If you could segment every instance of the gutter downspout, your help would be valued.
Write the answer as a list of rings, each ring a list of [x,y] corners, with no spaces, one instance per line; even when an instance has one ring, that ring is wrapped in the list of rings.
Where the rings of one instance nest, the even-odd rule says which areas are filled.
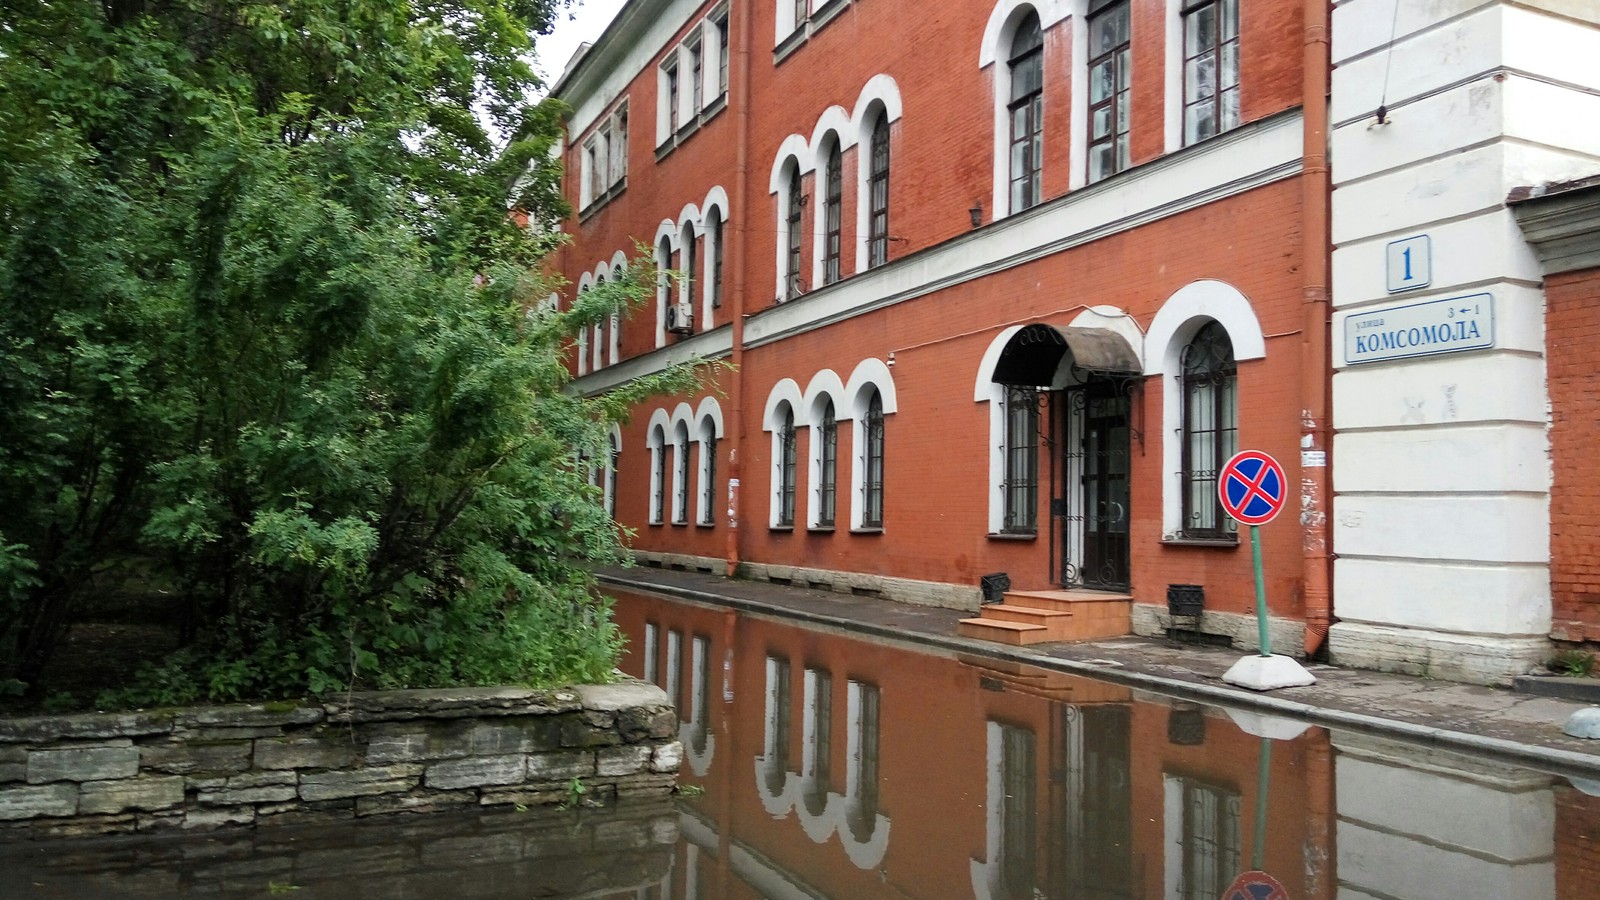
[[[1330,173],[1328,161],[1329,71],[1329,9],[1327,0],[1304,0],[1303,92],[1303,241],[1302,254],[1304,326],[1302,336],[1301,513],[1305,631],[1305,656],[1315,656],[1327,639],[1332,618],[1332,557],[1330,552],[1329,417],[1331,390],[1329,284],[1330,254]]]
[[[726,576],[736,576],[742,557],[739,500],[743,466],[739,455],[745,443],[746,431],[744,404],[744,334],[747,287],[747,249],[749,230],[748,176],[750,132],[751,10],[748,5],[730,4],[730,14],[737,17],[737,65],[733,70],[733,98],[737,132],[734,188],[730,203],[731,228],[723,229],[731,238],[730,262],[733,270],[733,292],[727,308],[731,317],[731,362],[733,369],[729,377],[729,397],[732,410],[733,440],[729,450],[726,544]]]

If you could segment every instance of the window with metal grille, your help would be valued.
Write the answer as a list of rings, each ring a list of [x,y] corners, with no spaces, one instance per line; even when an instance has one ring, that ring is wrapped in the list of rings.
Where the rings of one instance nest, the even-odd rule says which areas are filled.
[[[885,428],[883,408],[881,396],[875,390],[868,403],[864,426],[865,448],[863,491],[863,506],[862,527],[881,528],[884,523]]]
[[[714,523],[716,495],[715,486],[717,442],[713,424],[708,420],[705,425],[705,430],[701,440],[703,464],[702,468],[700,525],[710,525]]]
[[[719,95],[725,95],[728,89],[729,81],[728,77],[729,69],[729,16],[728,11],[724,10],[714,19],[718,51],[718,75]]]
[[[1229,789],[1211,785],[1189,778],[1181,778],[1182,828],[1183,866],[1179,894],[1185,900],[1220,897],[1240,870],[1240,793]]]
[[[679,123],[679,74],[677,65],[675,61],[666,68],[666,80],[667,108],[668,112],[667,125],[669,131],[676,129]]]
[[[696,273],[696,262],[699,252],[699,238],[693,225],[686,225],[683,237],[683,252],[682,263],[683,281],[681,289],[683,298],[693,298]]]
[[[1007,533],[1036,534],[1038,466],[1038,436],[1037,391],[1027,387],[1008,387],[1005,400],[1004,497],[1003,531]]]
[[[1127,168],[1130,162],[1129,132],[1131,55],[1130,48],[1130,5],[1128,0],[1091,0],[1088,24],[1089,136],[1088,181],[1094,182]]]
[[[615,518],[617,506],[617,480],[621,451],[620,442],[617,436],[613,435],[608,438],[609,446],[608,467],[606,472],[605,491],[605,507],[608,515]]]
[[[829,400],[826,404],[821,421],[819,439],[819,482],[817,486],[818,498],[818,525],[831,527],[835,524],[836,506],[837,424],[834,404]]]
[[[840,274],[842,227],[842,154],[836,142],[827,158],[825,169],[825,206],[824,284],[831,284],[839,280]]]
[[[1042,32],[1038,15],[1031,12],[1018,26],[1013,38],[1009,62],[1011,90],[1008,108],[1010,127],[1010,210],[1015,213],[1037,204],[1041,200],[1043,50]]]
[[[674,444],[675,464],[674,524],[687,524],[690,493],[689,437],[686,425],[679,423]]]
[[[791,175],[788,191],[788,207],[786,220],[787,232],[787,245],[784,299],[792,299],[800,295],[800,270],[802,254],[801,224],[804,199],[799,171],[797,167]]]
[[[701,43],[697,41],[688,47],[688,53],[690,58],[691,88],[688,111],[691,116],[699,111],[702,102],[703,90],[703,56]]]
[[[724,225],[720,212],[713,211],[710,224],[708,226],[711,258],[708,265],[710,271],[709,286],[713,308],[721,308],[723,296]]]
[[[658,427],[655,431],[655,440],[652,448],[652,490],[650,516],[650,524],[661,524],[665,519],[664,509],[665,505],[665,465],[666,445],[664,433]]]
[[[1187,0],[1182,10],[1184,39],[1184,144],[1189,145],[1235,127],[1239,124],[1239,53],[1238,0]]]
[[[777,521],[778,526],[792,527],[794,522],[796,479],[796,464],[797,434],[792,410],[786,410],[779,434],[779,451],[780,455],[778,468],[779,484],[778,495],[779,507]]]
[[[871,164],[869,180],[870,209],[869,214],[869,267],[876,267],[887,262],[889,239],[889,179],[890,157],[889,125],[887,115],[881,115],[872,133],[870,143]]]
[[[1223,513],[1217,491],[1218,470],[1237,450],[1237,382],[1235,361],[1230,339],[1220,323],[1212,321],[1202,326],[1182,352],[1183,420],[1182,424],[1184,523],[1185,537],[1230,539],[1236,535],[1237,523]]]

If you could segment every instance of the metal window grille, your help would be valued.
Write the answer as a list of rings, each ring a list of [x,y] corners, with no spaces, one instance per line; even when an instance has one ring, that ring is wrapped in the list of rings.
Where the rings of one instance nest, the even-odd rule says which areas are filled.
[[[679,81],[677,65],[673,64],[666,71],[666,86],[668,109],[668,127],[669,131],[677,127],[679,118]]]
[[[787,245],[785,279],[785,299],[792,299],[800,295],[801,237],[801,222],[804,197],[802,192],[800,172],[796,169],[791,178],[788,194],[788,207],[786,220],[787,230]]]
[[[1003,530],[1008,533],[1035,534],[1037,526],[1038,444],[1038,411],[1036,390],[1028,387],[1008,387],[1005,401],[1004,481],[1003,486],[1004,503]]]
[[[609,438],[609,469],[607,473],[606,494],[606,511],[611,517],[615,518],[617,507],[617,482],[621,451],[620,446],[615,436]]]
[[[792,526],[794,521],[796,478],[796,457],[797,435],[792,411],[785,414],[785,419],[780,431],[779,492],[779,504],[778,525],[783,526]]]
[[[714,524],[716,496],[715,487],[717,439],[709,424],[702,443],[705,462],[702,483],[702,509],[700,523],[706,525]]]
[[[825,241],[824,284],[831,284],[839,280],[840,274],[842,231],[842,154],[836,144],[827,159],[825,177],[826,182],[825,205]]]
[[[1182,373],[1183,415],[1181,441],[1183,452],[1183,527],[1186,536],[1202,538],[1225,538],[1236,534],[1237,523],[1223,513],[1217,491],[1218,470],[1237,450],[1237,389],[1236,366],[1230,340],[1220,323],[1213,321],[1203,326],[1182,352]]]
[[[1183,866],[1179,894],[1185,900],[1197,900],[1222,896],[1239,870],[1240,860],[1240,795],[1233,791],[1184,778],[1182,782],[1183,826]]]
[[[665,464],[666,446],[664,440],[653,449],[653,487],[652,504],[650,522],[659,524],[665,520],[664,512],[665,496]]]
[[[711,258],[709,266],[710,272],[710,285],[713,308],[721,308],[723,296],[723,261],[724,257],[723,242],[724,224],[720,215],[715,215],[710,228],[710,246]]]
[[[1184,143],[1188,146],[1239,125],[1239,51],[1238,0],[1189,0],[1183,10],[1184,52]]]
[[[870,145],[871,163],[869,182],[870,205],[869,220],[869,268],[887,263],[889,230],[888,226],[890,149],[888,120],[886,115],[880,117],[872,133]]]
[[[865,443],[866,447],[863,490],[864,496],[862,527],[882,528],[884,521],[885,430],[881,396],[875,392],[869,401],[865,421]]]
[[[719,66],[719,94],[726,94],[729,82],[729,21],[728,14],[724,13],[715,22],[717,39]]]
[[[1130,45],[1130,4],[1125,0],[1101,4],[1098,10],[1091,13],[1088,24],[1089,145],[1088,180],[1094,182],[1127,168],[1130,162],[1129,132],[1131,55]]]
[[[1010,61],[1011,94],[1008,109],[1010,124],[1010,207],[1013,212],[1024,210],[1038,203],[1041,199],[1043,50],[1042,32],[1037,14],[1031,13],[1018,27],[1013,41]]]
[[[674,450],[676,461],[674,516],[674,524],[688,524],[688,509],[690,493],[689,484],[690,467],[689,462],[689,444],[687,432],[681,425],[680,432]]]
[[[696,262],[699,251],[699,238],[692,225],[686,227],[683,255],[683,278],[682,295],[687,298],[692,298],[694,294],[694,286],[696,274]]]
[[[820,457],[818,493],[818,525],[831,526],[835,524],[836,499],[837,439],[837,424],[834,406],[830,400],[825,408],[821,423],[819,447]]]
[[[691,113],[699,111],[703,92],[702,49],[701,44],[697,43],[689,48],[691,72],[691,83],[692,93],[690,98],[689,109]]]

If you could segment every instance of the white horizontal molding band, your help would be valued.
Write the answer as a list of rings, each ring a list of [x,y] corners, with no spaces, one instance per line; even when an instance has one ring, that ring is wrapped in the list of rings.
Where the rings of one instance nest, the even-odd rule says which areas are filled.
[[[1302,117],[1296,110],[1239,129],[999,221],[990,226],[753,315],[745,327],[745,347],[760,346],[1000,272],[1299,174],[1302,168]]]

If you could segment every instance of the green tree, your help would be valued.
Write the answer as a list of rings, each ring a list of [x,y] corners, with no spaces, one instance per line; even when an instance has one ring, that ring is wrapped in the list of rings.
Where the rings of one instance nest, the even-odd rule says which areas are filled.
[[[356,683],[372,687],[605,678],[619,642],[586,567],[621,555],[618,539],[573,453],[600,455],[607,427],[639,394],[687,387],[694,373],[679,370],[598,400],[569,396],[561,342],[651,292],[655,274],[642,267],[563,313],[525,312],[551,288],[537,273],[552,236],[515,225],[506,210],[519,207],[538,223],[564,214],[549,148],[560,136],[559,109],[524,102],[535,80],[524,59],[565,0],[55,0],[0,9],[0,681],[34,683],[84,599],[130,570],[181,595],[183,648],[123,699],[168,701],[324,691]]]

